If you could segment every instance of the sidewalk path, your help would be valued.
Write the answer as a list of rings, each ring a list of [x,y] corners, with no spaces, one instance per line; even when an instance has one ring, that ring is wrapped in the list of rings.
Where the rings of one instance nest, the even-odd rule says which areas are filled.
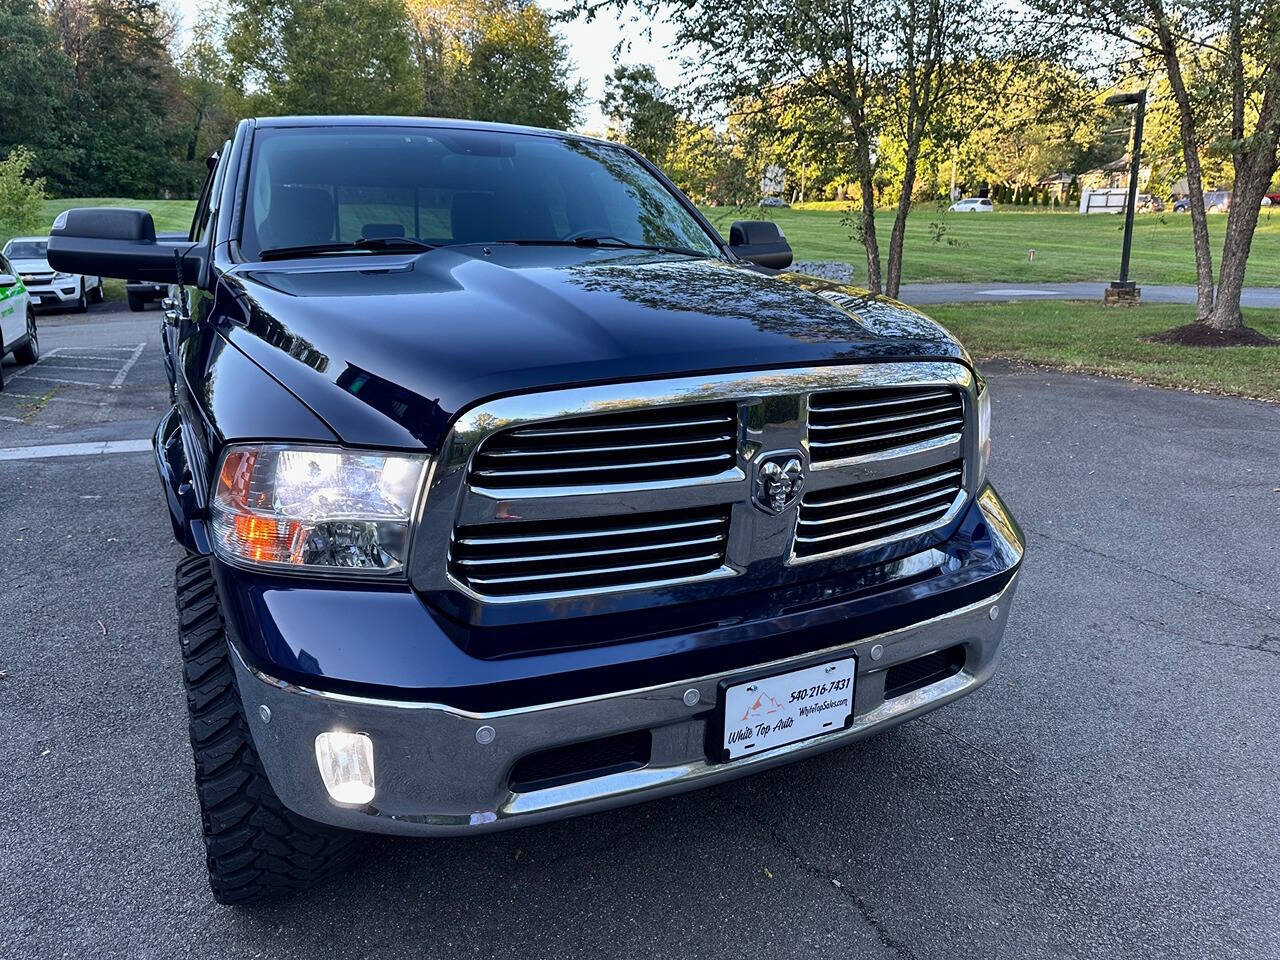
[[[1030,299],[1041,300],[1101,300],[1106,282],[1083,282],[1027,284],[989,282],[985,283],[909,283],[902,286],[899,299],[909,304],[932,304],[952,302],[982,302]],[[1146,302],[1195,304],[1196,288],[1190,285],[1140,285],[1142,300]],[[1246,307],[1280,308],[1280,288],[1253,287],[1244,289],[1241,304]]]

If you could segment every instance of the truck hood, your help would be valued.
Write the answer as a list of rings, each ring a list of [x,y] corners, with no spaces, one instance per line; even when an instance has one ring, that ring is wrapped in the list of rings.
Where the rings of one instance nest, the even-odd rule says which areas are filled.
[[[46,260],[38,259],[18,259],[16,260],[11,260],[11,265],[18,274],[35,274],[50,273],[54,272]]]
[[[904,304],[799,274],[768,275],[756,269],[718,260],[612,250],[493,245],[487,252],[482,247],[444,248],[413,256],[348,257],[238,265],[221,277],[214,321],[229,340],[305,402],[345,443],[437,448],[455,415],[477,402],[502,395],[567,386],[749,369],[927,358],[969,361],[962,347],[940,326]]]

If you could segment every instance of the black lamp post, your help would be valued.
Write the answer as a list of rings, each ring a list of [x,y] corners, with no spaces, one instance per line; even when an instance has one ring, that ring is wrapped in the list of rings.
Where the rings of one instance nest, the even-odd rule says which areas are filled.
[[[1122,256],[1119,280],[1111,284],[1106,298],[1107,302],[1137,301],[1139,293],[1135,283],[1129,279],[1129,269],[1134,218],[1137,201],[1140,159],[1147,92],[1141,90],[1134,93],[1118,94],[1108,97],[1105,102],[1109,105],[1131,105],[1135,106],[1133,141],[1131,153],[1128,190],[1123,238]]]

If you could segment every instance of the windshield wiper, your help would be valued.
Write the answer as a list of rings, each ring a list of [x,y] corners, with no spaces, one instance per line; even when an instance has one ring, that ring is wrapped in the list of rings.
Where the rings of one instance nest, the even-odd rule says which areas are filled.
[[[638,244],[610,235],[603,234],[567,239],[512,239],[485,241],[488,245],[566,246],[649,251],[667,253],[700,258],[714,258],[715,254],[675,245],[660,245]]]
[[[354,241],[336,241],[314,244],[270,248],[260,252],[257,258],[263,261],[301,257],[319,254],[338,252],[392,252],[402,250],[412,251],[436,249],[438,245],[406,237],[375,237],[371,238],[361,238]]]

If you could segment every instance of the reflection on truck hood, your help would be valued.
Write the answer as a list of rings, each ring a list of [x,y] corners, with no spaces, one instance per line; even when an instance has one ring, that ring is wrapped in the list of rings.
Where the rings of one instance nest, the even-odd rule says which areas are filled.
[[[222,327],[231,340],[308,404],[346,443],[437,447],[454,414],[484,398],[544,388],[741,369],[922,358],[968,358],[948,332],[908,306],[814,278],[787,274],[776,277],[727,262],[608,250],[493,245],[487,257],[480,247],[436,250],[417,256],[294,261],[239,267],[223,277],[235,296],[218,300],[231,321]]]

